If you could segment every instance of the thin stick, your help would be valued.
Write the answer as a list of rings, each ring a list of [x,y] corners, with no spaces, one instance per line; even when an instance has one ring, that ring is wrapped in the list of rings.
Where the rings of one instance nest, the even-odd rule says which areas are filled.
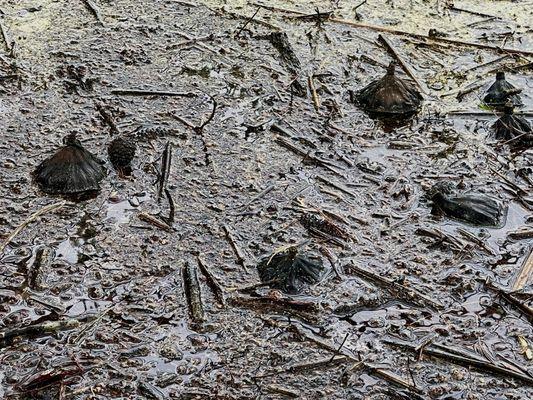
[[[340,350],[342,349],[345,343],[349,336],[349,331],[345,336],[341,344],[336,352],[336,353],[333,354],[329,361],[330,362],[332,362],[337,355],[339,355]]]
[[[112,117],[102,104],[96,104],[96,107],[101,116],[104,121],[110,128],[111,134],[116,134],[120,133]]]
[[[344,193],[347,194],[352,197],[357,199],[358,197],[356,194],[347,187],[341,184],[330,179],[329,180],[319,175],[315,176],[315,179]]]
[[[218,280],[213,274],[206,263],[198,255],[197,260],[199,268],[203,275],[205,276],[207,284],[213,293],[217,301],[223,306],[225,306],[225,292],[222,286],[218,281]]]
[[[212,110],[208,118],[198,126],[198,127],[194,129],[200,133],[201,133],[205,126],[210,122],[211,122],[214,117],[217,107],[217,103],[213,96],[210,96],[213,106]]]
[[[309,76],[308,77],[308,83],[312,96],[314,107],[317,112],[319,112],[320,106],[320,102],[314,83],[313,76],[311,75]]]
[[[494,117],[496,113],[492,112],[477,111],[459,110],[453,110],[455,111],[450,111],[445,114],[450,115],[471,116],[479,116]],[[517,112],[513,114],[522,116],[529,117],[533,116],[533,111],[529,111],[525,110],[527,111]]]
[[[115,95],[132,96],[155,96],[178,97],[195,97],[194,93],[188,92],[183,92],[163,91],[155,90],[133,89],[116,89],[111,91],[111,94]]]
[[[503,367],[488,360],[460,349],[454,349],[449,346],[445,348],[435,345],[431,345],[426,347],[423,351],[426,354],[433,357],[439,358],[458,364],[476,368],[483,371],[494,373],[507,377],[511,377],[531,385],[533,384],[533,377],[520,373],[514,370]],[[383,342],[398,347],[402,347],[414,351],[416,346],[406,341],[385,338]],[[454,350],[460,350],[460,355]]]
[[[238,264],[239,264],[243,267],[246,272],[248,272],[248,271],[245,258],[240,248],[233,237],[233,235],[230,229],[225,225],[222,226],[222,227],[224,231],[226,238],[230,244],[237,258]]]
[[[195,38],[187,33],[179,30],[175,30],[172,32],[177,34],[189,40],[195,41],[196,46],[200,48],[204,49],[218,56],[222,59],[221,61],[224,65],[229,66],[229,64],[222,60],[226,60],[229,61],[227,57],[221,56],[220,52],[218,51],[214,48],[209,46],[204,43],[200,42],[197,42]]]
[[[254,13],[244,24],[239,30],[236,34],[235,37],[235,38],[239,37],[239,36],[246,27],[255,17],[261,9],[261,7],[258,7],[256,11]]]
[[[356,359],[348,349],[339,349],[332,345],[330,342],[317,337],[309,333],[301,327],[293,323],[290,323],[289,328],[303,337],[309,340],[314,343],[320,347],[333,353],[337,353],[339,351],[346,357],[351,361],[353,361],[356,363],[354,367],[359,366],[363,364],[363,362]]]
[[[449,8],[449,9],[454,11],[468,13],[474,15],[480,16],[482,17],[486,17],[494,19],[502,19],[498,17],[488,14],[478,12],[456,7],[453,5],[447,7]]]
[[[349,361],[347,357],[343,355],[334,355],[333,357],[329,357],[320,359],[316,361],[301,363],[292,365],[287,367],[286,369],[288,372],[295,373],[314,370],[319,369],[323,370],[325,368],[334,366],[344,362]]]
[[[357,13],[357,9],[361,7],[362,6],[367,3],[367,0],[363,0],[362,2],[355,6],[352,10],[355,12],[356,18],[357,19],[360,19],[358,18],[357,18],[358,14]]]
[[[104,24],[99,8],[92,0],[83,0],[86,6],[96,18],[101,25],[103,26]]]
[[[14,232],[10,234],[6,240],[0,246],[0,253],[2,253],[8,244],[28,225],[42,215],[49,212],[53,211],[62,207],[68,202],[62,200],[61,202],[55,203],[44,207],[34,213],[17,227]]]
[[[285,397],[294,398],[300,398],[300,392],[289,388],[278,385],[273,384],[269,384],[264,388],[270,392],[279,394]]]
[[[14,43],[8,35],[7,30],[1,20],[0,23],[0,32],[5,43],[7,50],[11,52],[13,50],[14,44]]]
[[[533,247],[529,248],[529,253],[518,274],[512,287],[512,291],[514,292],[522,289],[532,280],[533,276]]]
[[[489,254],[494,256],[496,255],[495,251],[488,247],[484,241],[468,231],[464,229],[460,228],[456,229],[464,238],[478,246],[484,250]]]
[[[228,302],[235,306],[244,307],[252,309],[257,309],[263,312],[268,310],[277,312],[284,311],[295,315],[308,321],[316,323],[317,319],[315,314],[319,311],[319,306],[317,303],[301,300],[297,300],[284,296],[285,297],[260,296],[234,295],[229,298]]]
[[[84,326],[76,336],[71,340],[69,336],[69,343],[80,344],[85,337],[88,331],[94,327],[96,327],[104,317],[115,305],[116,304],[113,304],[102,312],[92,321],[88,324]]]
[[[277,144],[290,150],[294,153],[304,158],[337,174],[340,173],[334,168],[342,169],[345,169],[340,166],[323,159],[317,157],[310,154],[307,151],[303,150],[294,144],[279,136],[274,140]],[[274,124],[271,129],[278,129]]]
[[[147,213],[142,212],[138,214],[138,218],[145,222],[150,223],[150,224],[168,232],[172,232],[172,229],[165,221],[161,220],[156,217],[152,215]]]
[[[177,120],[188,127],[192,129],[195,129],[196,127],[195,125],[186,119],[180,116],[173,113],[168,113],[168,115]]]
[[[166,187],[171,166],[172,156],[172,151],[171,142],[167,141],[162,157],[159,183],[158,196],[158,201],[159,201]]]
[[[498,171],[492,168],[490,168],[491,172],[492,172],[497,175],[502,179],[504,180],[504,182],[519,193],[526,195],[529,193],[513,182],[508,178],[504,175],[502,174]]]
[[[174,3],[191,7],[196,7],[199,6],[195,3],[187,1],[179,0],[170,0]]]
[[[485,286],[494,291],[502,298],[506,301],[511,305],[517,308],[521,313],[525,315],[527,319],[531,322],[533,322],[533,309],[526,304],[517,299],[512,293],[509,293],[501,288],[495,285],[489,281],[484,282]]]
[[[510,57],[512,57],[508,54],[505,55],[482,64],[476,65],[472,67],[466,69],[462,72],[465,73],[470,72],[493,64],[504,60]]]
[[[181,117],[172,113],[168,114],[171,116],[192,129],[200,136],[202,141],[205,158],[205,164],[206,166],[211,164],[211,161],[209,149],[206,138],[204,134],[204,127],[213,120],[216,112],[217,106],[217,102],[213,96],[209,95],[213,105],[212,109],[210,114],[206,120],[200,123],[200,125],[196,126],[184,118]]]
[[[68,319],[68,320],[48,322],[43,324],[31,325],[21,327],[7,330],[0,333],[0,344],[10,343],[15,337],[23,337],[44,335],[62,330],[72,329],[78,327],[80,324],[77,319]],[[4,346],[0,346],[0,348]]]
[[[390,41],[385,36],[380,34],[378,37],[378,40],[385,45],[385,46],[402,67],[406,73],[410,76],[420,89],[423,93],[427,94],[428,93],[426,85],[419,81],[410,65],[405,61],[403,59],[396,50]]]
[[[175,217],[175,204],[172,196],[169,190],[165,188],[165,193],[167,200],[169,204],[169,216],[165,218],[166,221],[169,226],[172,227]]]
[[[245,204],[242,206],[243,208],[247,207],[256,201],[260,199],[266,195],[270,192],[275,189],[275,185],[270,185],[265,189],[255,196]]]
[[[392,383],[403,387],[418,394],[424,394],[424,392],[406,381],[399,376],[393,373],[382,368],[375,367],[369,364],[365,363],[364,365],[374,373],[387,381]]]
[[[432,299],[413,288],[409,288],[392,280],[392,279],[379,275],[359,267],[352,263],[349,268],[351,272],[353,272],[362,277],[370,280],[378,284],[383,287],[394,290],[397,295],[416,301],[426,306],[428,305],[437,309],[442,309],[443,305],[439,302]]]
[[[440,98],[448,97],[446,96],[456,95],[456,99],[460,99],[466,95],[478,89],[484,85],[484,83],[473,82],[461,89],[457,89],[441,94]]]

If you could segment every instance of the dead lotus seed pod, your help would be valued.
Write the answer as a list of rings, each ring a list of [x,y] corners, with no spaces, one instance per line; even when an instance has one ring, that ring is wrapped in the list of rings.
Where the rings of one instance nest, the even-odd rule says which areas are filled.
[[[296,294],[302,291],[307,285],[317,283],[320,279],[324,270],[322,262],[319,258],[305,254],[299,254],[297,247],[290,247],[289,249],[275,253],[264,258],[260,261],[257,268],[261,281],[268,284],[271,288],[278,289],[289,294]]]
[[[388,67],[385,76],[372,82],[356,94],[356,99],[361,106],[368,112],[388,116],[414,114],[421,105],[422,97],[420,93],[412,83],[396,76],[395,71],[395,63],[391,62]]]
[[[43,191],[50,194],[61,194],[65,195],[74,194],[78,194],[100,190],[99,182],[105,177],[106,173],[101,161],[81,145],[74,132],[64,138],[64,146],[53,155],[41,163],[34,172],[35,180]]]

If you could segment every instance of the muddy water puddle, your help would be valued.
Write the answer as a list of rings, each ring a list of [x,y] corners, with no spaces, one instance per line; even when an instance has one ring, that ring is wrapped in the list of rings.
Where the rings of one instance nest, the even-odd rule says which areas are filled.
[[[2,47],[0,61],[1,159],[0,244],[25,221],[29,221],[0,254],[0,332],[17,332],[13,340],[0,340],[0,397],[8,399],[306,398],[403,399],[529,399],[532,347],[530,276],[519,278],[531,250],[531,151],[515,152],[491,138],[491,126],[499,116],[479,104],[497,69],[505,68],[509,81],[523,89],[524,116],[533,112],[531,69],[527,65],[532,42],[528,2],[462,2],[454,7],[443,2],[381,1],[364,3],[271,1],[264,8],[250,1],[145,2],[100,0],[91,2],[43,1],[4,2],[0,20],[15,46]],[[31,171],[76,129],[84,146],[105,162],[107,173],[97,197],[63,205],[30,221],[35,212],[62,199],[46,196],[32,183]],[[424,105],[416,117],[391,125],[371,118],[350,101],[351,93],[380,76],[393,58],[377,35],[382,34],[426,89]],[[329,273],[296,297],[258,286],[257,260],[291,244],[321,257]],[[478,227],[432,214],[429,190],[439,181],[452,181],[463,192],[490,195],[508,206],[506,221],[500,228]],[[115,124],[120,134],[137,141],[132,177],[121,177],[106,160]],[[284,30],[300,64],[298,72],[270,41],[272,30]],[[448,39],[506,48],[507,53],[471,45],[446,44],[393,30],[425,35],[431,27]],[[338,238],[304,226],[303,215],[326,215]],[[188,93],[192,95],[118,94],[121,89]],[[332,20],[317,20],[315,6],[320,12],[333,11]],[[165,170],[163,155],[166,147],[173,151],[169,169]],[[47,323],[47,331],[19,329]],[[166,175],[166,192],[160,189],[160,175]],[[295,79],[304,90],[301,98],[293,86]],[[378,25],[387,29],[366,28],[358,24]],[[390,344],[401,339],[412,346]]]

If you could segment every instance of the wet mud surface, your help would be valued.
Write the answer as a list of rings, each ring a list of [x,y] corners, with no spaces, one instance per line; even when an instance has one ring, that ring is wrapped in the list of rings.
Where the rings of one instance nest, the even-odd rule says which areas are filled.
[[[524,2],[461,2],[461,8],[483,15],[447,8],[442,1],[371,1],[354,10],[353,2],[269,2],[270,10],[245,2],[134,1],[130,0],[59,1],[2,0],[0,20],[8,42],[0,40],[0,181],[0,240],[0,399],[202,399],[294,398],[317,399],[529,399],[532,392],[531,272],[525,276],[533,239],[532,151],[517,151],[491,137],[490,128],[499,115],[479,105],[499,68],[522,93],[523,108],[516,111],[530,118],[533,110],[531,56],[449,43],[435,44],[424,39],[314,18],[315,6],[336,18],[425,35],[432,28],[452,39],[532,52],[531,4]],[[96,197],[76,202],[46,195],[32,181],[31,171],[62,144],[62,138],[75,130],[86,149],[106,161],[108,144],[119,134],[138,143],[131,177],[119,175],[107,160],[107,174]],[[383,74],[392,57],[390,45],[411,68],[425,99],[419,115],[395,127],[372,119],[350,101],[354,92]],[[292,245],[321,256],[328,273],[297,296],[261,287],[256,264],[266,256]],[[503,226],[480,228],[433,213],[427,191],[440,180],[450,180],[463,191],[490,195],[509,207]],[[275,29],[284,30],[295,54],[284,57],[268,38]],[[166,144],[171,150],[165,196],[158,183]],[[6,338],[5,332],[48,322],[47,328]],[[329,226],[308,224],[301,216],[318,213],[330,222]],[[129,95],[131,90],[165,91],[155,95]],[[444,351],[469,355],[456,360]],[[283,7],[309,16],[284,12]]]

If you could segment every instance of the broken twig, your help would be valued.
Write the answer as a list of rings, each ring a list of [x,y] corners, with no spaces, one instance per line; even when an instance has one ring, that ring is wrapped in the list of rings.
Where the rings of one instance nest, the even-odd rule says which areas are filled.
[[[7,245],[28,225],[42,215],[60,208],[66,204],[66,201],[60,201],[62,202],[55,203],[44,207],[32,214],[29,218],[24,221],[16,228],[14,232],[10,234],[6,240],[0,246],[0,253],[2,253]]]
[[[111,94],[115,95],[132,96],[156,96],[177,97],[194,97],[194,93],[186,92],[161,91],[157,90],[130,89],[129,89],[116,89],[111,91]]]
[[[32,337],[45,335],[63,330],[69,330],[78,327],[80,323],[77,319],[68,319],[68,320],[48,322],[46,323],[21,327],[7,330],[0,333],[0,348],[7,343],[11,343],[14,338],[21,337]]]
[[[417,85],[423,93],[427,94],[428,92],[426,85],[421,82],[416,76],[412,68],[400,55],[390,41],[390,40],[383,35],[379,34],[378,39],[381,43],[385,45],[390,54],[395,58],[402,67],[407,74]]]
[[[90,0],[83,0],[83,1],[86,6],[96,18],[101,25],[103,26],[104,24],[99,7],[97,5],[94,1]]]
[[[182,275],[184,288],[189,308],[189,312],[194,323],[202,323],[205,318],[203,304],[201,296],[201,292],[197,275],[196,267],[191,263],[187,261],[183,268]]]
[[[226,239],[227,239],[231,246],[237,259],[237,263],[243,267],[246,272],[248,272],[247,266],[246,265],[246,261],[241,249],[240,248],[235,240],[233,236],[233,234],[229,227],[223,224],[222,228],[225,234]]]
[[[161,167],[159,179],[158,198],[158,202],[162,196],[162,195],[166,188],[171,166],[172,156],[172,149],[171,142],[167,141],[161,160]]]
[[[384,26],[368,24],[332,17],[328,21],[354,27],[367,29],[381,32],[385,32],[397,35],[402,35],[424,40],[429,42],[431,44],[441,45],[452,44],[458,46],[463,46],[479,48],[515,54],[533,55],[533,51],[502,47],[486,44],[470,42],[442,37],[430,37],[429,35],[409,32],[386,27]],[[273,11],[277,11],[302,15],[308,14],[297,10],[293,10],[276,7],[260,3],[251,3],[253,4]]]
[[[526,286],[532,281],[533,275],[533,247],[529,247],[529,253],[527,257],[522,265],[520,270],[516,278],[512,287],[512,291],[515,292],[522,289]]]
[[[217,301],[223,306],[225,305],[225,292],[222,286],[218,281],[218,279],[214,276],[209,267],[198,255],[197,259],[198,265],[200,270],[206,279],[207,284],[213,293]]]
[[[504,366],[488,360],[474,353],[461,349],[455,349],[450,346],[428,345],[421,351],[430,356],[443,359],[451,362],[469,367],[473,367],[482,371],[494,373],[503,376],[517,379],[533,386],[533,377],[526,375],[515,370],[504,367]],[[385,338],[384,342],[393,346],[405,348],[414,351],[416,346],[409,342],[396,339],[389,339]]]

